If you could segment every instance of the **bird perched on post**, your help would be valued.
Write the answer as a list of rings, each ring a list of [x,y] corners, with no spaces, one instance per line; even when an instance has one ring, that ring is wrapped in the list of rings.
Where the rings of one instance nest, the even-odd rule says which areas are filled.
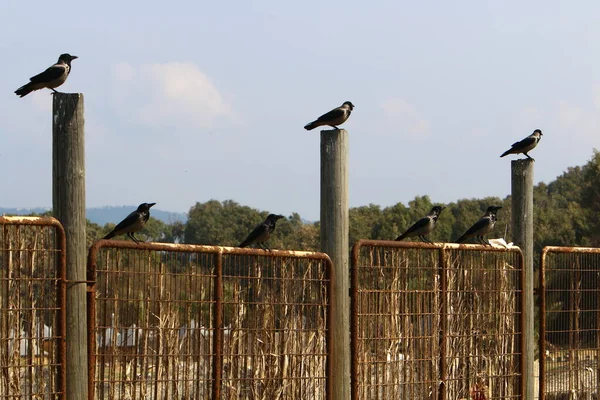
[[[503,157],[509,154],[517,154],[522,153],[528,158],[534,161],[536,161],[528,155],[528,152],[535,148],[543,135],[540,129],[536,129],[533,133],[521,141],[513,143],[510,149],[503,153],[500,157]]]
[[[409,228],[402,234],[395,239],[396,241],[400,241],[407,238],[418,236],[423,242],[434,243],[425,237],[425,236],[432,232],[435,227],[438,218],[442,211],[446,207],[440,206],[434,206],[431,210],[429,214],[424,217],[420,219]]]
[[[462,243],[467,239],[471,237],[476,237],[480,243],[489,245],[491,244],[484,239],[484,235],[488,234],[493,229],[497,219],[496,212],[503,207],[497,206],[489,206],[484,216],[480,219],[464,233],[461,237],[457,239],[456,243]]]
[[[327,125],[332,127],[338,129],[337,125],[340,125],[346,121],[349,117],[354,107],[354,106],[350,101],[346,101],[341,106],[336,108],[321,116],[316,120],[303,127],[307,130],[311,130],[321,126]]]
[[[67,53],[61,54],[56,64],[52,65],[43,72],[30,78],[30,82],[17,89],[14,93],[21,97],[23,97],[33,91],[45,88],[51,89],[53,92],[58,93],[55,89],[65,82],[71,70],[71,61],[78,58],[77,56],[73,56]]]
[[[150,208],[157,203],[141,203],[136,210],[132,212],[118,224],[115,227],[111,232],[106,235],[103,239],[110,239],[115,236],[125,234],[137,243],[140,241],[134,236],[134,233],[141,231],[144,227],[150,216]]]
[[[275,229],[277,220],[285,217],[282,215],[269,214],[265,220],[265,221],[258,225],[254,229],[242,243],[237,247],[245,247],[255,243],[262,249],[270,250],[265,243],[269,238]]]

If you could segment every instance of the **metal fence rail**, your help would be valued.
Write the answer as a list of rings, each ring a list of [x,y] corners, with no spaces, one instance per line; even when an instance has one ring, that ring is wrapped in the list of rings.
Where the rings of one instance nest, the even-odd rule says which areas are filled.
[[[554,247],[544,247],[541,255],[540,272],[540,348],[540,385],[539,398],[549,400],[567,398],[588,399],[597,398],[600,393],[600,301],[600,248]]]
[[[196,245],[150,244],[100,240],[90,248],[88,264],[90,284],[89,293],[90,399],[263,399],[330,398],[330,364],[331,260],[323,253],[259,250]]]
[[[414,399],[501,399],[522,398],[522,363],[520,350],[523,346],[521,330],[523,313],[522,309],[523,257],[518,247],[507,250],[476,245],[431,244],[361,240],[354,245],[352,255],[351,299],[352,315],[352,396],[353,400],[393,398]]]
[[[65,234],[61,225],[55,218],[41,217],[0,217],[0,399],[65,399],[65,375],[65,283],[66,277],[65,260]]]

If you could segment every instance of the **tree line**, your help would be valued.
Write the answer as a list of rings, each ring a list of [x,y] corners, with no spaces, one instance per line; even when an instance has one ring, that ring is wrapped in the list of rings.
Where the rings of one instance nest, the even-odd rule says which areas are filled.
[[[600,246],[600,152],[594,150],[592,157],[585,165],[570,168],[550,183],[539,183],[534,188],[534,236],[535,250],[538,254],[545,245],[582,246]],[[232,200],[222,201],[210,200],[203,203],[198,202],[190,208],[187,222],[165,223],[152,217],[139,237],[150,241],[232,246],[238,245],[254,227],[268,215],[268,211],[260,210],[239,204]],[[387,207],[371,204],[349,209],[350,225],[349,244],[359,239],[377,239],[392,240],[429,211],[433,205],[438,204],[427,195],[417,196],[406,205],[400,203]],[[492,197],[477,199],[463,199],[447,204],[430,239],[436,242],[452,242],[481,217],[490,204],[502,206],[494,232],[490,237],[504,237],[507,242],[511,242],[511,198],[509,194],[503,199]],[[305,223],[297,212],[278,222],[276,231],[268,243],[272,249],[319,250],[319,222]],[[113,228],[114,224],[98,225],[88,221],[87,235],[89,244],[103,236]]]

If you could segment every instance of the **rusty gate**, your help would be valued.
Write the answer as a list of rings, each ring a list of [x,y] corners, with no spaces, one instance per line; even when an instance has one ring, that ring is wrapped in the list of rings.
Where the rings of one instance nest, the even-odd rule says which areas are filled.
[[[557,247],[552,246],[543,248],[540,265],[540,320],[539,365],[540,377],[539,398],[549,400],[568,398],[587,399],[597,398],[600,390],[600,298],[600,248]]]
[[[0,217],[0,399],[22,399],[43,398],[64,399],[66,383],[65,370],[66,349],[65,344],[65,291],[66,275],[65,234],[62,226],[56,219],[48,217]]]
[[[295,398],[330,399],[330,343],[332,266],[329,257],[322,253],[286,251],[272,251],[210,246],[99,240],[90,249],[88,263],[90,285],[88,292],[89,320],[90,399],[168,399],[172,398],[219,399]]]
[[[352,400],[393,398],[414,399],[503,399],[522,398],[523,389],[521,349],[524,345],[522,332],[523,320],[523,257],[519,248],[506,249],[476,245],[430,244],[384,241],[360,240],[354,246],[352,252],[351,295]]]

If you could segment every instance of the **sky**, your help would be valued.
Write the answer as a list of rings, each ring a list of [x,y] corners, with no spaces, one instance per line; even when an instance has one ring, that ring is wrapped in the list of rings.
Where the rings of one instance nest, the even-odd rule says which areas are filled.
[[[85,94],[86,198],[88,208],[156,202],[159,210],[186,212],[197,202],[232,199],[241,204],[286,215],[297,212],[307,220],[319,220],[320,182],[320,130],[305,131],[302,126],[349,99],[356,107],[343,127],[349,131],[349,186],[351,207],[372,204],[388,206],[426,194],[435,202],[446,203],[465,198],[506,197],[510,192],[510,157],[498,158],[502,152],[537,128],[545,132],[540,144],[531,154],[535,159],[535,181],[550,182],[571,166],[584,165],[600,145],[600,3],[596,1],[475,1],[449,2],[379,1],[267,1],[117,1],[87,2],[66,0],[59,2],[0,2],[0,51],[3,59],[0,86],[0,207],[52,206],[52,97],[47,89],[19,98],[12,92],[54,62],[62,52],[77,55],[71,75],[60,91]]]

